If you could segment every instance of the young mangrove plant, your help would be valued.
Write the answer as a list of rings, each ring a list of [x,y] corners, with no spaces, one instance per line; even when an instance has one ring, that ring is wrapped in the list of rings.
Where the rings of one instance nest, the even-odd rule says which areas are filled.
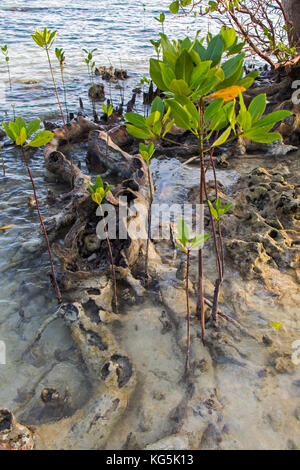
[[[93,185],[87,184],[90,191],[93,201],[97,203],[100,209],[100,213],[103,218],[104,216],[102,206],[102,202],[108,192],[112,190],[113,186],[111,185],[104,188],[104,185],[101,176],[97,176],[95,184]],[[107,227],[104,222],[104,227],[110,258],[111,263],[113,280],[114,298],[114,307],[116,312],[118,311],[117,290],[116,277],[114,261]]]
[[[283,138],[278,132],[270,132],[278,122],[292,114],[288,111],[279,111],[266,115],[266,94],[256,96],[247,108],[244,102],[242,93],[251,86],[259,73],[254,70],[244,77],[244,64],[245,54],[241,52],[245,43],[239,43],[235,30],[223,27],[215,37],[210,34],[205,38],[199,40],[197,32],[195,40],[187,39],[170,42],[166,35],[161,34],[162,60],[150,58],[150,75],[153,82],[164,95],[164,99],[157,109],[155,114],[151,114],[147,120],[137,114],[125,115],[128,122],[127,129],[135,138],[156,141],[160,138],[168,139],[166,135],[174,123],[180,128],[193,134],[198,141],[200,164],[199,199],[200,207],[209,201],[206,179],[206,173],[209,167],[213,169],[215,181],[215,191],[217,191],[217,180],[214,159],[214,149],[239,138],[246,138],[254,142],[269,143]],[[202,250],[198,252],[198,261],[197,313],[201,319],[203,343],[205,334],[204,301],[204,271]],[[216,234],[215,220],[209,208],[217,264],[218,275],[215,285],[215,304],[212,311],[215,311],[221,283],[223,279],[221,239],[219,243]]]
[[[52,65],[49,52],[53,45],[56,39],[58,34],[56,30],[52,31],[45,28],[44,31],[39,31],[35,30],[35,34],[31,35],[33,39],[38,46],[46,51],[47,58],[50,72],[52,79],[60,112],[67,140],[69,154],[71,159],[72,167],[73,169],[73,162],[71,152],[70,143],[68,135],[68,131],[59,95]]]
[[[93,57],[93,53],[98,49],[96,48],[95,48],[90,51],[87,51],[89,50],[82,48],[83,52],[85,52],[86,56],[86,58],[84,58],[84,62],[85,62],[87,66],[89,79],[90,81],[90,85],[93,91],[95,84],[94,86],[94,81],[93,77],[95,66],[95,62]],[[92,101],[93,113],[96,120],[96,118],[95,101],[93,97],[93,92],[92,94]]]
[[[9,62],[10,64],[10,58],[8,54],[8,46],[6,45],[2,46],[1,49],[2,53],[4,56],[7,68],[9,83],[10,87],[10,91],[12,88],[12,84],[10,71],[10,67]]]
[[[187,326],[187,340],[186,355],[185,370],[188,374],[190,363],[190,347],[191,343],[190,332],[190,319],[189,288],[189,282],[190,260],[191,251],[196,250],[202,249],[203,246],[206,240],[212,236],[204,233],[194,236],[191,240],[189,226],[182,219],[178,221],[177,228],[177,233],[175,241],[176,246],[186,255],[186,275],[185,277],[186,285],[185,289],[186,293]]]
[[[108,121],[113,112],[114,111],[113,106],[110,102],[108,105],[103,104],[102,107],[102,109],[106,117],[107,122]]]
[[[64,95],[65,111],[66,109],[67,122],[69,122],[69,114],[67,102],[67,95],[65,81],[64,75],[65,61],[65,53],[63,49],[64,48],[55,48],[55,54],[57,59],[59,63],[61,73],[61,77]]]
[[[55,271],[53,258],[47,233],[40,210],[40,207],[35,184],[28,162],[25,147],[40,147],[51,141],[54,135],[51,131],[44,131],[38,132],[40,128],[40,120],[34,120],[27,125],[22,117],[18,117],[14,122],[10,121],[8,124],[4,122],[2,124],[7,135],[17,146],[21,147],[22,153],[24,160],[32,186],[37,210],[46,243],[49,256],[52,274],[52,277],[54,284],[58,301],[60,304],[62,301],[62,296],[57,281]],[[36,135],[31,139],[32,135],[36,133]]]

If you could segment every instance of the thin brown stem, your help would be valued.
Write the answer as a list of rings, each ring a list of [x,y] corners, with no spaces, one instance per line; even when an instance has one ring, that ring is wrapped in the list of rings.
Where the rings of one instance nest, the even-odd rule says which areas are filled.
[[[53,70],[49,53],[48,48],[44,49],[46,50],[48,61],[50,71],[55,91],[62,119],[65,132],[67,141],[69,155],[70,155],[72,170],[73,172],[73,161],[72,157],[70,144],[68,132],[62,107],[57,88]]]
[[[35,199],[36,206],[38,213],[40,221],[44,235],[47,246],[50,262],[52,274],[52,277],[54,284],[59,304],[60,303],[62,303],[62,298],[60,290],[57,281],[54,267],[54,263],[52,254],[48,237],[46,229],[43,220],[40,210],[39,203],[37,195],[36,188],[30,169],[26,156],[25,150],[22,146],[22,150],[23,156],[32,185]]]
[[[189,294],[189,279],[190,259],[190,252],[188,249],[187,253],[186,268],[186,298],[187,318],[187,338],[186,357],[185,370],[186,374],[188,373],[190,364],[190,346],[191,342],[190,327],[190,315]]]
[[[152,213],[153,193],[152,189],[152,185],[150,167],[149,162],[147,162],[148,182],[149,188],[150,200],[148,214],[148,227],[147,242],[146,247],[145,268],[145,281],[148,282],[148,270],[149,250],[149,246],[151,238],[151,233]]]
[[[109,251],[110,258],[112,270],[113,281],[114,297],[114,301],[115,311],[117,314],[118,310],[117,292],[117,288],[116,277],[115,268],[113,256],[112,252],[111,245],[109,237],[106,223],[104,223],[104,228],[106,236],[106,239]],[[103,211],[101,206],[99,206],[101,211],[102,216],[104,216]]]

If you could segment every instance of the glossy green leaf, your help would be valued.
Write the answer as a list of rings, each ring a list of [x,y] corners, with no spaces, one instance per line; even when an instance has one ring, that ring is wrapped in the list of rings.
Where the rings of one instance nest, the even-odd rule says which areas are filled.
[[[203,61],[198,64],[194,69],[191,76],[191,88],[194,89],[198,87],[202,82],[206,76],[210,69],[212,62],[213,61]]]
[[[221,135],[213,144],[212,146],[214,147],[219,146],[225,143],[228,139],[231,133],[231,127],[230,127],[226,129]]]
[[[159,90],[166,91],[167,89],[162,77],[162,73],[160,65],[161,62],[155,59],[150,59],[150,75],[152,80],[158,88]]]
[[[172,119],[174,119],[176,125],[181,128],[186,130],[190,130],[191,129],[191,125],[190,118],[188,114],[181,105],[179,105],[176,101],[172,100],[167,100],[167,104],[171,109],[171,113],[170,115]]]
[[[16,145],[23,146],[26,141],[26,136],[27,138],[26,132],[26,128],[24,127],[22,127],[16,140]]]
[[[146,131],[148,130],[145,118],[139,114],[138,113],[128,112],[130,113],[126,113],[125,116],[124,116],[127,121],[132,124],[136,127],[142,129]]]
[[[251,115],[253,123],[254,123],[260,119],[264,113],[266,109],[267,100],[266,99],[266,94],[260,94],[253,99],[249,106],[248,110]]]
[[[27,134],[27,138],[30,138],[32,134],[33,134],[39,130],[40,128],[40,120],[37,119],[29,123],[26,129]]]
[[[213,100],[206,109],[204,113],[204,122],[208,122],[209,121],[217,114],[218,114],[224,103],[224,99],[223,98],[220,98]]]
[[[144,140],[151,138],[152,138],[152,135],[150,131],[136,127],[130,124],[127,123],[125,124],[128,131],[133,137]]]
[[[25,146],[35,147],[39,147],[45,145],[51,141],[54,136],[54,134],[50,131],[42,131],[34,137],[32,141],[31,141]]]
[[[277,140],[282,140],[282,138],[281,134],[277,133],[270,133],[266,132],[263,128],[256,128],[244,133],[243,136],[254,142],[263,143],[271,143]]]
[[[176,62],[175,67],[175,71],[176,79],[180,79],[184,80],[187,84],[189,84],[193,72],[194,66],[193,62],[187,50],[185,48],[181,53]]]

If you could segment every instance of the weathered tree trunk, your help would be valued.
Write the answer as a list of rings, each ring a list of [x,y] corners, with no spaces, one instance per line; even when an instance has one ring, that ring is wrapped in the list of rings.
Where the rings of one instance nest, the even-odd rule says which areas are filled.
[[[286,16],[288,20],[289,21],[293,23],[293,29],[290,38],[291,46],[295,46],[297,47],[299,52],[300,52],[300,0],[282,0],[282,4],[284,8]]]

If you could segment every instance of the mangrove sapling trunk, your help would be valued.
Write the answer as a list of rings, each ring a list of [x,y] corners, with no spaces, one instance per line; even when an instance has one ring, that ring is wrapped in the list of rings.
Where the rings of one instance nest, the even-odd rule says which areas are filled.
[[[190,359],[190,346],[191,342],[190,335],[190,315],[189,294],[189,279],[190,259],[190,250],[187,250],[186,269],[186,298],[187,318],[187,339],[186,356],[185,371],[187,375],[189,371]]]
[[[110,258],[112,271],[113,282],[114,298],[114,302],[115,312],[118,313],[118,309],[117,292],[117,288],[116,275],[114,262],[112,250],[110,241],[107,226],[105,222],[104,227],[105,233],[106,235],[106,239],[109,251]],[[102,206],[100,206],[100,209],[102,217],[104,217]]]
[[[150,198],[148,215],[147,240],[146,247],[145,268],[145,280],[147,283],[149,279],[148,272],[149,250],[149,246],[151,238],[151,234],[152,214],[152,207],[153,199],[152,182],[151,178],[150,165],[148,160],[147,165],[148,181]]]
[[[203,249],[199,248],[198,255],[198,275],[197,298],[197,313],[200,317],[202,333],[202,342],[204,345],[205,339],[205,318],[204,295],[204,290],[203,267],[203,257],[202,250]],[[199,107],[200,119],[200,128],[199,141],[200,163],[200,192],[199,194],[200,210],[202,210],[204,199],[205,179],[204,156],[204,148],[203,141],[204,137],[203,130],[203,103],[202,99]]]
[[[22,145],[22,152],[25,163],[32,186],[33,189],[36,206],[38,213],[43,232],[47,247],[51,267],[52,275],[53,282],[55,287],[56,293],[58,300],[59,303],[62,303],[62,298],[60,290],[58,285],[54,267],[54,263],[52,254],[48,237],[46,229],[43,220],[40,210],[39,201],[37,195],[35,183],[33,178],[31,172],[26,156],[26,153],[24,148]]]
[[[72,167],[73,170],[73,161],[71,152],[70,143],[68,132],[62,107],[58,92],[56,83],[53,69],[49,53],[50,49],[54,43],[57,37],[57,32],[49,30],[46,27],[43,32],[35,30],[35,34],[31,35],[33,39],[39,47],[45,49],[49,66],[50,72],[52,79],[60,112],[63,123],[64,128],[68,146],[68,150],[71,161]]]
[[[57,87],[51,62],[49,52],[47,47],[46,50],[48,61],[50,71],[55,91],[57,100],[59,107],[63,124],[65,130],[67,141],[68,146],[68,150],[70,157],[72,165],[73,165],[70,143],[68,134],[68,130],[67,128],[65,119],[61,103],[59,96]]]

